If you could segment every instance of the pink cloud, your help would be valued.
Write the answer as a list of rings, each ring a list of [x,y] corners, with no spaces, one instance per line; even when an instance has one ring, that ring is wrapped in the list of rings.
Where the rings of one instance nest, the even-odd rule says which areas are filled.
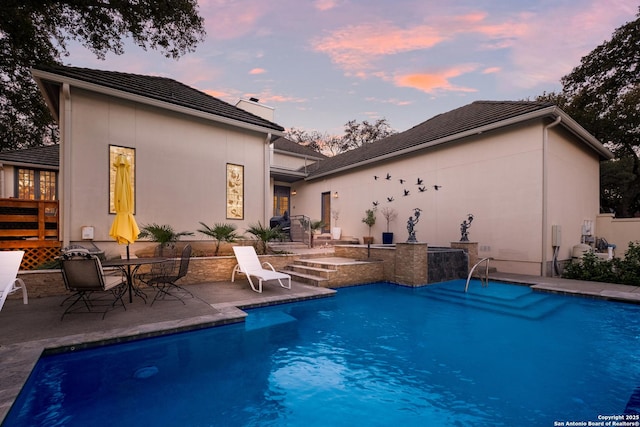
[[[257,75],[266,73],[266,70],[262,68],[255,68],[249,71],[250,76],[251,75]]]
[[[482,72],[484,74],[490,74],[497,73],[501,71],[501,67],[487,67],[489,68],[485,68]]]
[[[337,64],[344,69],[353,73],[360,73],[371,68],[371,62],[382,56],[429,48],[443,41],[446,37],[427,25],[404,29],[392,26],[387,23],[381,24],[366,24],[348,27],[335,31],[331,35],[312,41],[313,49],[326,54]]]
[[[200,14],[205,18],[205,23],[208,39],[218,39],[227,40],[250,34],[256,31],[258,21],[268,10],[268,4],[261,2],[251,2],[250,6],[244,2],[240,2],[221,0],[200,0],[199,3]]]
[[[397,76],[393,79],[395,84],[400,87],[408,87],[420,90],[431,94],[444,91],[449,92],[476,92],[477,89],[453,85],[450,80],[461,75],[475,70],[477,66],[471,65],[463,65],[434,73],[420,73],[408,74]]]
[[[337,2],[334,0],[317,0],[314,2],[314,6],[317,10],[324,11],[331,10],[337,6]]]

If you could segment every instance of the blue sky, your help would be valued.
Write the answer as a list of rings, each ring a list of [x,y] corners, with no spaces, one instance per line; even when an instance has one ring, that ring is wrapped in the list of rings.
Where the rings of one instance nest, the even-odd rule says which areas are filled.
[[[124,56],[108,55],[106,60],[99,60],[79,45],[70,45],[70,56],[63,58],[65,65],[170,77],[233,104],[241,98],[255,97],[275,110],[275,121],[285,127],[341,135],[346,121],[385,118],[394,130],[403,131],[436,115],[477,100],[515,100],[529,98],[561,88],[559,80],[581,62],[580,58],[611,37],[615,29],[635,18],[639,6],[630,0],[446,0],[199,0],[200,13],[205,19],[207,38],[195,51],[177,60],[166,59],[157,51],[144,51],[130,44]]]

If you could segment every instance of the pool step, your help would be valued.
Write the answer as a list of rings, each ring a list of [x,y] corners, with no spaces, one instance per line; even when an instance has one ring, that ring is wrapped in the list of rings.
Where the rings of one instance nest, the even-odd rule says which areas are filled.
[[[306,260],[297,260],[292,264],[287,266],[287,268],[281,271],[292,276],[292,280],[317,287],[326,287],[332,276],[337,273],[336,269],[331,267],[318,265],[319,264]]]
[[[297,322],[297,319],[284,312],[277,310],[259,310],[255,311],[251,311],[245,321],[245,331],[255,331],[276,326],[287,325],[293,322]]]
[[[423,294],[424,297],[446,302],[518,317],[530,319],[539,319],[548,316],[564,305],[563,301],[548,295],[536,293],[526,288],[524,293],[504,297],[489,294],[483,295],[481,289],[466,293],[462,290],[454,288],[449,288],[433,286],[428,291]]]

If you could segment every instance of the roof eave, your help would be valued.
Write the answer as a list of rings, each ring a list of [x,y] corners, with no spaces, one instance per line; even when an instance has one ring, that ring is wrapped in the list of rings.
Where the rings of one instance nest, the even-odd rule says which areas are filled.
[[[286,155],[293,157],[302,158],[310,160],[318,161],[323,160],[323,158],[304,154],[297,153],[285,150],[274,148],[274,153],[276,153]]]
[[[47,81],[57,82],[61,84],[67,83],[71,86],[143,104],[196,117],[257,132],[280,136],[284,136],[284,132],[274,128],[261,126],[241,121],[183,106],[135,94],[80,80],[41,70],[31,69],[32,73],[43,94],[48,93],[44,89]],[[46,94],[45,98],[50,108],[53,104]],[[57,105],[52,111],[57,112],[58,109]]]
[[[551,106],[545,108],[497,122],[492,123],[455,134],[389,153],[384,155],[348,165],[308,177],[304,180],[310,181],[331,175],[393,158],[399,156],[404,155],[475,135],[531,120],[550,116],[555,118],[561,115],[562,119],[562,124],[598,153],[602,158],[609,159],[613,158],[613,154],[596,139],[577,123],[561,110],[555,106]]]

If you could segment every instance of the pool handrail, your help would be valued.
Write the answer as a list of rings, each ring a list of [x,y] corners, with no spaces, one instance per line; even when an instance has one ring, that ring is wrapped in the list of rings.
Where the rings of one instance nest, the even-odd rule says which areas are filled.
[[[488,286],[488,282],[489,280],[488,276],[489,272],[489,261],[495,259],[492,257],[486,257],[477,262],[471,269],[468,275],[464,291],[466,293],[468,290],[469,283],[471,278],[474,271],[481,263],[486,262],[486,267],[484,280],[482,276],[480,277],[482,288]]]

